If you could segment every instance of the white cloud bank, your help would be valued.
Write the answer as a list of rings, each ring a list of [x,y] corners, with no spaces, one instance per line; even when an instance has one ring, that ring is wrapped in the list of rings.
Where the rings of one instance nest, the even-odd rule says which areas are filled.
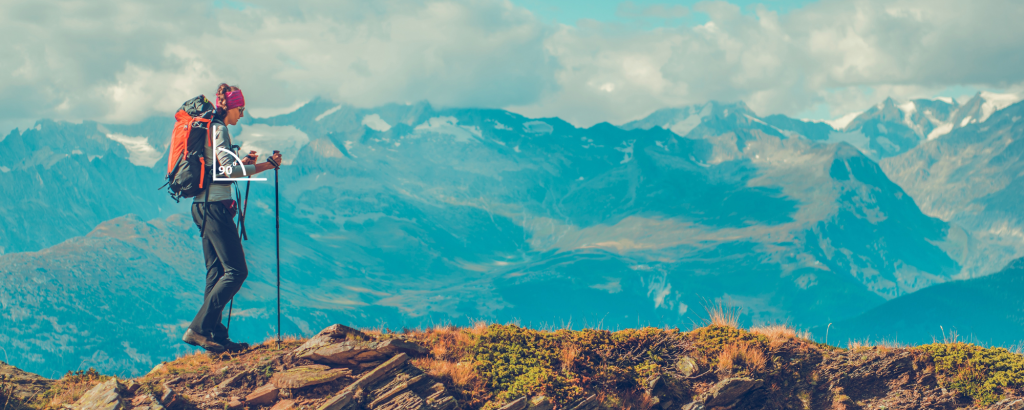
[[[707,14],[711,20],[702,26],[647,29],[583,20],[575,27],[546,24],[527,10],[499,0],[434,0],[190,2],[6,0],[0,18],[0,70],[9,74],[0,78],[0,124],[31,118],[82,119],[129,123],[151,115],[169,115],[182,101],[200,93],[210,93],[220,81],[241,86],[254,113],[278,111],[319,95],[357,106],[428,100],[437,105],[509,108],[530,116],[558,116],[579,125],[635,119],[663,107],[705,102],[743,100],[761,115],[780,113],[795,115],[825,103],[833,116],[861,110],[889,96],[899,99],[930,96],[949,86],[964,85],[993,89],[1022,90],[1024,59],[1024,8],[1018,0],[958,1],[951,0],[821,1],[783,15],[760,8],[749,14],[726,2],[699,3],[693,11]]]

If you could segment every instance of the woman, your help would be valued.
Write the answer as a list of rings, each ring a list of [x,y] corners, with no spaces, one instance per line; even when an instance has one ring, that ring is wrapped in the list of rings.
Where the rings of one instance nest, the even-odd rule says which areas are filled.
[[[238,351],[248,349],[247,343],[235,343],[229,339],[226,327],[221,323],[223,309],[238,291],[246,278],[248,271],[242,246],[234,221],[237,205],[232,198],[231,182],[215,182],[196,195],[192,207],[192,214],[195,224],[201,229],[203,249],[207,268],[206,286],[203,304],[183,337],[184,342],[201,347],[211,352]],[[216,114],[211,123],[212,146],[205,147],[205,164],[212,164],[218,178],[236,178],[258,173],[281,166],[281,154],[274,154],[267,162],[256,163],[256,152],[252,151],[242,161],[242,166],[237,166],[236,159],[223,150],[230,150],[234,152],[227,125],[235,125],[244,114],[245,101],[240,88],[221,83],[216,92]],[[225,166],[227,173],[221,173],[221,166]]]

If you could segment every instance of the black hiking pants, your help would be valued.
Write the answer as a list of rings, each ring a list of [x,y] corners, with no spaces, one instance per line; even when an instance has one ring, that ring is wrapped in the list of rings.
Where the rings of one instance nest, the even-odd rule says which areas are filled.
[[[233,220],[235,211],[223,202],[214,201],[207,204],[197,203],[192,204],[192,215],[197,227],[202,227],[205,212],[207,219],[202,241],[207,271],[204,301],[202,306],[189,327],[195,332],[215,340],[227,339],[227,329],[222,323],[222,312],[234,295],[238,292],[247,276],[248,270],[240,238]]]

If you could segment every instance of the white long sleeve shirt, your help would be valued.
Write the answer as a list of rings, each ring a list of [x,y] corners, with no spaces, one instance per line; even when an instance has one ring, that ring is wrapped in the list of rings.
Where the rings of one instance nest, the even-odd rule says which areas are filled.
[[[212,129],[213,147],[205,146],[204,153],[206,164],[213,164],[213,171],[217,178],[237,178],[256,173],[256,167],[252,164],[242,166],[236,158],[226,152],[226,150],[238,155],[237,151],[231,149],[232,143],[227,126],[218,122],[211,123]],[[204,184],[204,189],[194,197],[194,203],[211,202],[232,199],[232,193],[231,184],[226,182],[214,183],[207,188]],[[220,166],[230,167],[229,173],[221,173]],[[219,162],[214,161],[214,152]],[[209,197],[207,198],[207,190],[209,190]]]

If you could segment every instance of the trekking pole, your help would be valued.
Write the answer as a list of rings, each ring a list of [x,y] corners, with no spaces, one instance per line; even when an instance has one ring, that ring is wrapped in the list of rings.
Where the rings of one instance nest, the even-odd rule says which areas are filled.
[[[280,288],[280,261],[279,228],[279,186],[278,182],[279,178],[278,171],[279,170],[278,165],[271,156],[268,160],[275,168],[275,235],[277,279],[277,344],[280,348],[281,339]],[[274,152],[275,155],[280,152],[276,149]]]

